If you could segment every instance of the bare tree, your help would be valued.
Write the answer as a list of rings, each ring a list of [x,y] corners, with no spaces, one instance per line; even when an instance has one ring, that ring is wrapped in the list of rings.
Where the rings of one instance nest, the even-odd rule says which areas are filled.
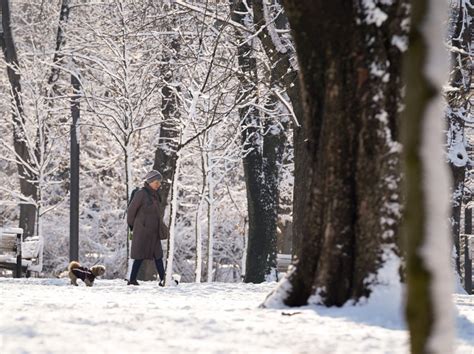
[[[253,17],[255,28],[269,63],[270,69],[270,89],[266,112],[271,112],[270,115],[279,117],[278,121],[270,121],[279,126],[278,134],[267,134],[264,139],[264,144],[270,156],[275,155],[269,159],[267,165],[269,180],[278,183],[281,178],[278,170],[282,163],[283,151],[289,133],[288,128],[292,126],[293,136],[295,174],[300,181],[306,172],[304,148],[305,142],[303,124],[303,111],[295,52],[291,36],[289,36],[289,26],[287,17],[279,0],[268,2],[260,0],[252,0]],[[299,223],[295,221],[302,212],[299,207],[304,205],[304,200],[308,194],[304,192],[304,184],[294,184],[293,205],[299,208],[292,209],[293,229],[291,243],[294,254],[298,247]],[[279,191],[278,185],[270,185],[269,195],[278,197]],[[288,116],[282,115],[285,110],[289,112]],[[272,204],[279,205],[276,199]]]
[[[419,1],[412,4],[410,43],[405,62],[406,106],[403,116],[403,142],[404,182],[406,201],[403,222],[404,243],[406,247],[406,275],[407,283],[406,316],[410,335],[411,353],[452,353],[453,335],[453,313],[451,297],[452,292],[451,241],[446,221],[449,215],[449,172],[442,158],[442,129],[443,103],[439,93],[446,77],[448,63],[438,59],[446,55],[443,43],[444,31],[443,25],[447,10],[444,2]],[[436,66],[430,65],[435,57],[438,61]]]
[[[37,211],[35,205],[38,199],[38,192],[37,187],[33,181],[37,179],[33,171],[26,167],[32,165],[31,149],[29,149],[25,136],[26,134],[24,130],[25,124],[25,116],[22,98],[22,93],[21,78],[19,72],[19,64],[11,27],[11,10],[9,0],[5,0],[0,3],[2,25],[0,31],[0,41],[7,66],[8,76],[11,88],[12,102],[12,109],[13,133],[14,147],[17,163],[18,174],[20,183],[20,190],[23,197],[27,200],[20,203],[20,227],[23,229],[26,236],[33,235],[35,231],[36,217]]]
[[[180,47],[178,35],[171,39],[170,51],[163,61],[162,70],[164,74],[163,79],[163,85],[161,89],[162,100],[161,107],[163,118],[160,128],[158,145],[155,152],[155,156],[153,168],[161,172],[165,181],[169,182],[172,180],[176,164],[179,134],[180,130],[179,123],[180,116],[179,103],[179,99],[176,91],[181,88],[173,84],[176,79],[172,62],[176,61],[178,52]],[[170,183],[164,183],[160,191],[163,203],[166,205],[171,187]]]
[[[249,225],[245,281],[257,283],[262,282],[268,277],[274,275],[276,267],[276,230],[278,203],[278,161],[281,155],[281,134],[280,127],[276,128],[277,133],[270,140],[269,136],[274,132],[269,129],[265,130],[265,125],[259,105],[257,59],[253,47],[253,39],[245,32],[236,28],[236,36],[239,42],[237,48],[240,71],[238,75],[241,85],[239,101],[248,102],[239,109],[242,138],[244,171],[247,190]],[[249,23],[253,22],[251,7],[251,2],[236,0],[231,3],[231,19],[244,27]],[[269,126],[273,123],[267,120]]]
[[[145,31],[140,20],[146,18],[146,9],[118,0],[108,4],[96,5],[111,15],[105,19],[98,13],[93,4],[89,6],[90,16],[96,16],[97,21],[91,24],[89,19],[83,19],[82,28],[77,30],[77,24],[67,32],[70,44],[69,50],[79,66],[83,66],[82,85],[83,97],[88,109],[94,116],[94,120],[84,120],[83,125],[89,125],[106,131],[122,150],[122,160],[124,168],[125,199],[128,200],[133,189],[134,182],[132,165],[139,146],[140,135],[143,130],[156,129],[161,117],[157,99],[159,88],[159,79],[156,74],[158,54],[146,36],[142,36],[140,31]],[[83,34],[85,30],[88,36],[94,36],[97,40],[92,45]],[[107,27],[113,29],[114,33],[107,33],[103,30]],[[100,88],[98,93],[92,83],[97,83]],[[96,45],[102,46],[102,51],[96,52]],[[77,46],[82,46],[82,51],[74,51]]]

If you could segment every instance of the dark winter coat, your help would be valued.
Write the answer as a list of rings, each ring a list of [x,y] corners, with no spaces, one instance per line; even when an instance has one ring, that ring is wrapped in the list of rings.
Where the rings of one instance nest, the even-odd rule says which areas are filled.
[[[127,219],[128,225],[132,227],[133,231],[131,254],[131,259],[154,259],[163,257],[163,252],[160,240],[168,238],[169,232],[167,227],[160,216],[160,212],[162,207],[158,194],[145,183],[145,187],[136,192],[127,210]]]

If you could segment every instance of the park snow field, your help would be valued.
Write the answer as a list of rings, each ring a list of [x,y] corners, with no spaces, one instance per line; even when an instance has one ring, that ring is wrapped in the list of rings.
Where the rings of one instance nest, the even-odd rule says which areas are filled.
[[[208,283],[198,284],[181,284],[177,287],[160,288],[156,282],[142,282],[139,287],[126,286],[123,280],[97,280],[94,287],[88,289],[83,283],[78,287],[69,286],[67,279],[22,279],[0,278],[0,346],[2,354],[13,353],[181,353],[185,352],[236,353],[408,353],[408,336],[403,320],[399,294],[378,296],[364,305],[333,308],[310,306],[298,308],[262,309],[258,307],[277,283],[251,284]],[[474,354],[474,296],[454,294],[453,299],[457,309],[456,320],[457,328],[456,353]]]

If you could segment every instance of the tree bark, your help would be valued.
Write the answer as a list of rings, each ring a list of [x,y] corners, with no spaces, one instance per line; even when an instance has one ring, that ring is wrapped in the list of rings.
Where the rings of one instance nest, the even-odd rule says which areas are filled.
[[[50,90],[49,96],[52,97],[52,95],[59,95],[57,83],[61,70],[60,66],[64,56],[61,50],[65,43],[65,39],[63,26],[66,24],[69,18],[70,8],[70,0],[62,0],[61,3],[59,21],[56,34],[56,45],[53,60],[53,65],[50,74],[48,78],[48,85],[50,85]],[[54,102],[52,99],[50,102]]]
[[[160,171],[163,177],[163,182],[160,191],[162,202],[166,206],[176,166],[177,154],[179,142],[180,129],[178,123],[180,115],[178,99],[176,91],[179,87],[173,87],[171,83],[174,81],[173,69],[171,62],[176,59],[180,48],[179,38],[174,38],[171,43],[172,53],[169,57],[164,60],[168,63],[163,66],[164,78],[164,85],[161,91],[162,95],[162,103],[161,108],[164,119],[160,127],[160,133],[158,146],[155,152],[154,169]],[[164,213],[165,206],[161,209]]]
[[[442,33],[438,33],[434,24],[442,22],[442,18],[427,19],[428,14],[433,15],[432,7],[440,6],[440,3],[423,0],[412,3],[412,11],[409,49],[405,59],[406,107],[403,113],[403,137],[404,149],[403,154],[404,170],[405,204],[403,228],[403,235],[406,253],[406,272],[407,288],[405,313],[410,334],[411,353],[449,353],[449,340],[437,341],[435,345],[433,334],[437,332],[449,333],[450,329],[444,321],[449,321],[450,287],[451,279],[443,279],[439,268],[449,268],[449,263],[443,257],[449,258],[450,251],[449,247],[433,246],[442,242],[445,235],[440,231],[432,229],[434,221],[443,217],[438,205],[442,207],[446,185],[436,180],[436,192],[431,184],[435,178],[441,179],[441,171],[434,171],[429,169],[439,157],[432,146],[427,147],[427,141],[436,137],[437,133],[441,136],[441,128],[438,132],[433,128],[427,133],[427,127],[438,126],[433,120],[437,119],[433,106],[436,102],[438,87],[433,85],[441,85],[432,78],[433,69],[428,69],[432,53],[440,54],[432,47],[428,50],[429,43],[427,37],[438,35],[439,47],[442,47]],[[431,197],[432,193],[439,193],[435,203]],[[443,115],[439,106],[439,119]],[[448,270],[443,270],[443,274],[450,274]],[[440,304],[445,302],[440,310]],[[445,8],[437,10],[441,12]]]
[[[248,223],[249,221],[245,282],[261,283],[276,269],[276,231],[278,200],[274,198],[278,196],[278,172],[274,170],[279,154],[279,136],[265,136],[261,130],[263,123],[259,110],[252,104],[238,110],[241,122],[241,139],[243,151],[243,163],[245,180],[247,189]],[[251,43],[245,34],[236,29],[236,34],[239,44],[237,48],[239,68],[238,78],[241,86],[238,102],[252,102],[257,100],[257,85],[258,81],[256,59],[253,54],[253,49]],[[251,15],[242,0],[234,0],[231,4],[231,19],[245,26]],[[252,6],[251,1],[246,4]],[[269,166],[272,162],[275,166]]]
[[[31,166],[32,160],[28,147],[25,140],[25,120],[22,99],[22,91],[20,74],[18,73],[19,65],[11,28],[11,21],[9,0],[1,0],[2,28],[0,34],[0,41],[7,65],[7,72],[11,88],[12,102],[13,138],[16,157],[21,192],[24,197],[32,199],[33,203],[38,202],[38,191],[35,182],[38,178],[25,166]],[[30,236],[34,234],[37,214],[36,205],[32,204],[20,204],[20,218],[19,225],[24,231],[24,236]]]
[[[280,38],[274,39],[281,42],[281,47],[277,48],[272,38],[272,34],[278,36],[276,29],[286,29],[288,26],[288,20],[285,13],[281,12],[273,19],[273,23],[267,23],[269,15],[270,9],[263,7],[268,5],[264,4],[262,0],[253,0],[252,5],[254,23],[263,48],[270,62],[271,70],[270,86],[272,90],[284,91],[288,94],[296,121],[292,124],[293,132],[293,142],[295,155],[294,159],[295,167],[295,179],[303,180],[304,176],[305,154],[303,154],[301,148],[304,144],[304,139],[303,130],[301,125],[304,121],[303,116],[302,102],[299,94],[300,88],[298,77],[298,72],[291,63],[292,56],[296,55],[290,45],[283,44]],[[272,179],[276,181],[278,164],[282,162],[283,149],[289,124],[289,122],[285,121],[280,123],[283,127],[277,136],[268,137],[264,142],[264,146],[273,145],[276,156],[267,163],[273,171],[268,172]],[[300,186],[305,184],[295,184],[294,188],[293,231],[292,248],[294,253],[298,246],[298,240],[299,230],[296,229],[299,224],[294,222],[301,213],[301,207],[303,207],[306,193],[302,193]],[[268,107],[272,112],[278,101],[274,93],[270,98],[270,103]],[[272,191],[268,191],[272,195],[277,196],[278,190],[276,185]],[[274,6],[280,6],[279,0],[274,2]],[[269,155],[272,155],[272,149],[267,149]],[[272,33],[270,33],[269,26],[272,26]],[[278,141],[274,140],[278,137]]]
[[[296,206],[300,212],[295,229],[301,233],[295,270],[287,277],[291,285],[283,298],[284,304],[298,306],[313,302],[341,306],[348,300],[370,295],[372,284],[377,282],[377,272],[388,255],[398,257],[398,246],[395,237],[399,220],[398,202],[399,196],[399,153],[397,113],[400,100],[400,50],[390,43],[393,34],[403,34],[400,23],[406,16],[405,2],[382,6],[389,19],[380,24],[367,21],[363,2],[330,1],[288,1],[283,2],[295,40],[300,70],[301,88],[304,110],[304,133],[308,142],[301,148],[306,156],[305,177],[300,174],[295,176],[295,185],[299,185],[306,197],[304,205]]]

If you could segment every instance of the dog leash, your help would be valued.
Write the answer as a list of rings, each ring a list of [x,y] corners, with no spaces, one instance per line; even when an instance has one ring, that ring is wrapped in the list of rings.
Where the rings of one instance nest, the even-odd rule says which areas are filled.
[[[100,262],[100,259],[98,259],[91,267],[95,266],[96,265]]]

